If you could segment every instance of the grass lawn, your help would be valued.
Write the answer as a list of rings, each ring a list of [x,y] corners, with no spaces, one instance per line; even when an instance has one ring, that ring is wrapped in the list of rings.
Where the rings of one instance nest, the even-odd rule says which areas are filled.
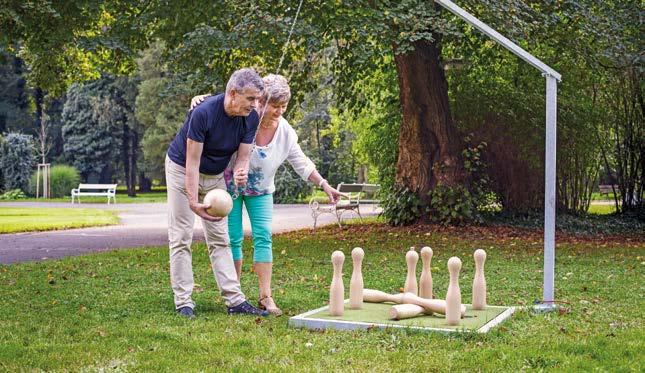
[[[589,214],[604,215],[611,214],[615,212],[616,210],[615,205],[611,204],[612,205],[606,204],[597,204],[591,203],[589,207],[588,212]]]
[[[116,198],[116,203],[163,203],[167,202],[167,196],[165,191],[155,191],[147,193],[137,193],[137,197],[129,197],[125,191],[117,191]],[[38,199],[34,198],[30,198],[11,200],[11,202],[71,202],[71,196],[67,196],[62,198]],[[107,197],[81,197],[81,203],[107,203]]]
[[[526,369],[565,371],[642,371],[645,336],[642,319],[644,300],[645,237],[641,236],[593,239],[559,235],[557,244],[556,297],[566,309],[561,312],[537,315],[523,309],[487,335],[445,335],[407,331],[310,331],[287,328],[288,317],[326,304],[332,271],[329,254],[339,248],[346,253],[344,276],[347,293],[351,274],[350,250],[357,245],[365,249],[363,268],[365,286],[395,293],[403,286],[405,275],[405,251],[411,246],[431,245],[434,249],[433,270],[435,292],[444,296],[448,280],[446,262],[454,254],[462,258],[461,288],[464,301],[469,303],[473,272],[472,249],[483,248],[489,253],[486,265],[489,305],[529,305],[541,296],[542,270],[542,239],[540,232],[502,227],[450,228],[423,225],[413,229],[371,225],[352,225],[342,231],[333,226],[320,229],[317,233],[297,232],[274,237],[274,298],[288,315],[278,318],[229,317],[217,292],[203,243],[194,247],[196,319],[191,322],[174,315],[168,277],[168,253],[165,247],[129,250],[42,262],[0,266],[0,366],[3,371],[37,370],[238,371],[516,371]],[[246,262],[241,286],[251,300],[257,299],[257,281]],[[247,241],[244,254],[251,259],[250,245]]]
[[[115,212],[93,209],[81,209],[26,207],[0,207],[0,234],[33,231],[42,231],[107,225],[118,224],[118,218]]]

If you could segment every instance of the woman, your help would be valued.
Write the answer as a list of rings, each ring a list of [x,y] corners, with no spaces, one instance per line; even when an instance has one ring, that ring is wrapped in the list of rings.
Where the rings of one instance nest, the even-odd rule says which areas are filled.
[[[224,173],[229,192],[235,196],[232,210],[228,217],[229,234],[232,253],[238,278],[241,276],[243,231],[242,226],[242,207],[245,206],[251,222],[254,252],[254,272],[258,274],[259,286],[259,308],[264,309],[277,317],[283,313],[273,300],[271,288],[272,266],[272,237],[271,228],[273,208],[274,177],[280,165],[287,160],[301,177],[322,188],[329,197],[331,203],[336,203],[342,194],[334,188],[317,172],[314,164],[301,150],[296,132],[282,116],[286,110],[291,96],[289,85],[283,76],[270,74],[264,78],[265,90],[260,100],[258,110],[262,119],[257,130],[249,166],[248,181],[245,189],[236,190],[233,181],[233,159]],[[205,96],[198,96],[193,99],[192,106],[199,103]]]

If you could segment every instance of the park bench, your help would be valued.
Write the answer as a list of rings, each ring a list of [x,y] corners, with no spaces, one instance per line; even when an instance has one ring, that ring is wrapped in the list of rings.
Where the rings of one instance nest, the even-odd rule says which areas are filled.
[[[616,185],[599,185],[599,191],[601,196],[604,195],[608,195],[613,192],[614,188],[616,191],[618,188],[618,186]]]
[[[110,204],[110,199],[115,204],[115,196],[116,192],[117,184],[85,184],[81,183],[77,188],[71,190],[71,201],[73,205],[75,198],[80,204],[80,196],[103,196],[107,197],[107,203]]]
[[[312,211],[312,216],[314,220],[313,230],[315,231],[318,217],[322,214],[327,213],[332,214],[336,216],[338,225],[342,228],[342,215],[346,212],[354,211],[362,221],[362,216],[360,210],[361,204],[374,203],[380,202],[373,197],[380,190],[380,185],[374,184],[350,184],[340,183],[337,187],[338,191],[347,195],[347,197],[341,197],[340,201],[336,204],[320,204],[314,197],[310,200],[309,205]],[[362,198],[370,195],[371,199]]]

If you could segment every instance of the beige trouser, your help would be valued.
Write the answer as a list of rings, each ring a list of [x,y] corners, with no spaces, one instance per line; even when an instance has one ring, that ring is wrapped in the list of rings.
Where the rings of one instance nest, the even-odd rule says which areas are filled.
[[[195,214],[190,208],[185,187],[185,168],[173,162],[166,156],[165,167],[167,187],[168,209],[168,228],[170,255],[170,274],[171,284],[174,294],[174,301],[177,309],[186,306],[194,308],[195,304],[191,297],[194,285],[191,246]],[[218,222],[211,222],[202,220],[202,224],[214,275],[222,297],[228,307],[237,306],[245,300],[235,270],[229,243],[227,217]],[[209,191],[216,188],[225,189],[223,174],[215,175],[199,174],[199,201],[203,201],[203,196]]]

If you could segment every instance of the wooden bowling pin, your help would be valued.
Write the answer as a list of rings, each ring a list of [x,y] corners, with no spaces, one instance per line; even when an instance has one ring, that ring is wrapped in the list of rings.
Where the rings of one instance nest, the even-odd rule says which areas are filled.
[[[448,261],[448,268],[450,276],[449,284],[446,296],[446,309],[445,318],[448,325],[459,325],[461,314],[460,310],[461,306],[461,294],[458,281],[460,269],[462,265],[461,260],[457,257],[451,257]]]
[[[415,304],[422,307],[429,313],[446,314],[446,301],[439,299],[425,299],[415,295],[411,293],[404,293],[400,303],[405,304]],[[459,315],[460,317],[465,315],[466,307],[460,304],[460,307],[458,307]]]
[[[342,268],[345,257],[341,251],[334,251],[332,254],[331,259],[333,267],[333,275],[330,288],[329,309],[330,316],[342,316],[344,309],[344,287],[342,277]]]
[[[376,303],[390,302],[399,304],[402,303],[402,298],[403,300],[404,293],[394,294],[389,294],[378,290],[368,289],[363,289],[363,302]]]
[[[355,247],[352,251],[353,270],[352,275],[350,282],[350,293],[349,297],[350,309],[362,309],[363,303],[363,288],[364,286],[361,267],[364,255],[364,251],[359,247]]]
[[[411,293],[388,294],[379,290],[367,289],[363,289],[363,298],[365,302],[372,303],[378,303],[389,302],[399,304],[414,304],[423,307],[427,312],[425,313],[431,313],[446,314],[446,301],[439,299],[427,299],[421,298]],[[465,305],[460,305],[459,311],[461,316],[465,315],[466,309]]]
[[[475,310],[484,310],[486,307],[486,282],[484,272],[484,266],[486,258],[486,253],[483,249],[479,249],[474,252],[475,268],[475,273],[473,281],[472,292],[472,308]]]
[[[421,298],[432,299],[433,297],[433,286],[431,270],[431,261],[433,254],[433,250],[429,247],[423,247],[420,252],[420,254],[422,261],[422,270],[419,282],[419,295]]]
[[[398,320],[410,318],[429,313],[422,307],[418,305],[412,304],[398,304],[391,307],[388,312],[390,319]]]
[[[419,257],[418,253],[412,248],[406,253],[407,273],[404,288],[404,292],[414,293],[412,294],[418,295],[418,289],[416,277],[416,267]]]

